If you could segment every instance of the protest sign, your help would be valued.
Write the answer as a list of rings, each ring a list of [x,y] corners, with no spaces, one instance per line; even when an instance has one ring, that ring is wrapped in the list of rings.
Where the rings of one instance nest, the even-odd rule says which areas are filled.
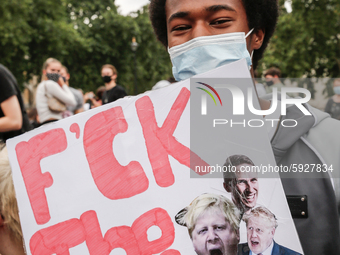
[[[197,151],[190,150],[190,81],[187,80],[162,89],[146,93],[133,97],[128,97],[92,110],[41,127],[18,137],[11,139],[7,143],[19,208],[22,227],[27,254],[151,254],[174,255],[195,254],[187,229],[174,221],[175,215],[196,197],[204,193],[213,193],[232,197],[223,188],[223,178],[206,178],[209,173],[204,172],[197,174],[191,162],[202,166],[207,165],[206,159]],[[261,179],[258,201],[273,211],[283,224],[279,226],[274,240],[296,251],[302,251],[294,225],[286,202],[280,179]],[[235,133],[230,133],[228,145],[232,145],[217,159],[223,163],[228,155],[241,153],[253,158],[255,165],[265,161],[271,164],[275,164],[265,129],[258,129],[251,137],[241,130],[236,135],[246,137],[241,141],[234,141]],[[249,78],[249,73],[243,60],[206,73],[207,76]],[[241,229],[241,242],[246,242],[246,237]],[[258,138],[264,141],[259,148]]]

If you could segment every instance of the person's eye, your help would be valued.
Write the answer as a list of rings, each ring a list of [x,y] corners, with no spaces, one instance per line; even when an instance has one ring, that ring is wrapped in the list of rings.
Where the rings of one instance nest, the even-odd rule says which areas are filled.
[[[257,178],[254,178],[250,180],[253,182],[257,182],[258,181]]]
[[[225,228],[225,226],[217,226],[216,229],[219,230],[224,230]]]
[[[208,229],[203,229],[199,231],[198,234],[204,234],[207,230]]]
[[[180,25],[178,26],[174,26],[176,27],[172,28],[172,31],[183,31],[187,30],[191,28],[189,25]]]
[[[215,20],[210,23],[212,25],[220,25],[225,24],[231,21],[230,19],[222,18],[224,19],[219,19]]]

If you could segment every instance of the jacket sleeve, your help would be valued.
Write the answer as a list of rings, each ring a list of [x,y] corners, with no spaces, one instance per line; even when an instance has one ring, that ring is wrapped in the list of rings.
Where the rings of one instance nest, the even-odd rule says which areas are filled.
[[[66,84],[64,84],[62,88],[55,82],[53,81],[48,81],[45,83],[46,89],[45,87],[47,93],[55,97],[64,103],[69,106],[76,106],[77,103],[75,98],[73,94]]]

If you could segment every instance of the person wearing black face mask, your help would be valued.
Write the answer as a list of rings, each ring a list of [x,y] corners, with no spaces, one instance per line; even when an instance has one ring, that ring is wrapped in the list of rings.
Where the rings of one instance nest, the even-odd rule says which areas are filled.
[[[108,64],[104,65],[103,65],[101,70],[101,74],[103,81],[105,84],[106,91],[103,93],[102,98],[102,103],[105,104],[116,101],[118,99],[125,97],[127,94],[125,90],[122,86],[116,84],[117,75],[118,75],[116,68],[112,65]]]
[[[76,100],[73,94],[68,87],[60,74],[60,71],[63,65],[56,59],[52,58],[48,58],[43,64],[42,77],[42,82],[38,85],[36,93],[36,107],[39,117],[41,125],[56,121],[57,121],[63,118],[63,111],[55,111],[50,108],[49,103],[49,98],[53,98],[57,99],[66,106],[71,106],[75,107],[77,104]]]
[[[285,86],[280,82],[281,74],[281,70],[275,67],[271,67],[264,74],[266,81],[267,88],[266,86],[267,93],[272,93],[274,87],[278,89],[278,91],[281,91],[281,88]]]

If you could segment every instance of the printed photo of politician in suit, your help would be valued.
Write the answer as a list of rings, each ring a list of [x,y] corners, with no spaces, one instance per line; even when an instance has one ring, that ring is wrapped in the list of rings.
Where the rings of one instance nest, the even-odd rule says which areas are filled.
[[[224,164],[225,170],[223,173],[224,182],[223,184],[224,188],[227,192],[231,193],[232,199],[234,203],[241,212],[242,214],[248,211],[256,206],[257,201],[259,193],[259,185],[257,175],[257,173],[249,171],[254,165],[253,161],[248,157],[244,155],[232,155],[226,159],[226,161]]]
[[[278,226],[277,220],[274,214],[269,210],[262,206],[260,206],[255,208],[244,214],[242,219],[246,222],[247,232],[247,243],[239,244],[238,249],[238,255],[301,255],[301,254],[287,248],[276,243],[274,240],[275,231]]]

